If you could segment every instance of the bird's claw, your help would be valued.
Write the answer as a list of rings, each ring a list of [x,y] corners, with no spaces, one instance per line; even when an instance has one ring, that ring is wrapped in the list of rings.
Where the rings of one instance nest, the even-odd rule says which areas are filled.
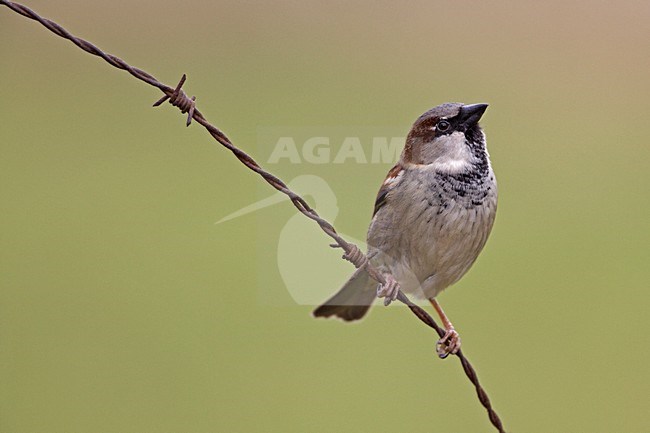
[[[387,306],[396,299],[399,293],[400,289],[399,284],[395,278],[390,274],[385,274],[384,276],[386,281],[384,284],[380,284],[377,289],[377,298],[384,298],[384,305]]]
[[[452,327],[446,329],[445,335],[437,342],[436,349],[439,357],[442,359],[446,358],[450,354],[457,354],[460,349],[461,345],[461,340],[459,335],[457,331]]]

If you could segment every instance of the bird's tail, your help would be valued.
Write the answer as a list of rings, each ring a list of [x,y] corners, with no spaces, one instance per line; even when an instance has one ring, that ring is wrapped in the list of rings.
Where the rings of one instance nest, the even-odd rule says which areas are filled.
[[[361,269],[356,271],[338,292],[322,305],[315,309],[313,313],[314,317],[326,317],[335,316],[347,321],[352,321],[361,319],[367,312],[376,296],[376,282],[372,280],[365,270]]]

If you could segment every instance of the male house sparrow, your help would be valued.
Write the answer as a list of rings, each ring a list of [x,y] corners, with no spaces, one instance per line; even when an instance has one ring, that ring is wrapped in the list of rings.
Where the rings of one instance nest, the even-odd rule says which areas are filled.
[[[442,290],[456,282],[468,271],[485,244],[494,222],[497,205],[497,187],[486,146],[485,135],[477,123],[489,105],[485,104],[464,105],[459,103],[446,103],[427,111],[415,121],[408,135],[400,160],[389,172],[378,194],[367,237],[369,262],[385,274],[387,283],[379,286],[362,267],[356,271],[338,293],[314,311],[316,317],[336,316],[346,321],[360,320],[368,310],[375,297],[384,297],[386,306],[396,298],[400,288],[406,293],[429,300],[439,315],[446,330],[445,336],[438,342],[438,354],[442,357],[457,353],[461,344],[459,335],[435,298]]]

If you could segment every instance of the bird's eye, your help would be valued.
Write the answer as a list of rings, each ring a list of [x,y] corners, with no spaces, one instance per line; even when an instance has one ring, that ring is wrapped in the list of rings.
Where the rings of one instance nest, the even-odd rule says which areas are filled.
[[[447,131],[450,127],[451,126],[449,122],[445,120],[440,120],[436,125],[436,129],[441,132],[443,132]]]

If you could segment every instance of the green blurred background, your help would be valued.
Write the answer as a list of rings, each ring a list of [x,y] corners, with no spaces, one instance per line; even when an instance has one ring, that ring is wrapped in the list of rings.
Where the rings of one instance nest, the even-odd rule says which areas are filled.
[[[311,319],[309,306],[295,304],[285,290],[275,254],[281,230],[295,211],[288,202],[221,225],[213,222],[273,192],[196,125],[185,129],[183,116],[169,106],[150,108],[160,93],[5,8],[0,10],[0,429],[1,433],[80,432],[488,432],[493,430],[457,360],[437,360],[432,333],[402,307],[375,308],[367,319],[357,325]],[[650,291],[649,228],[650,5],[647,1],[449,2],[226,2],[30,0],[28,6],[171,85],[188,72],[187,93],[196,95],[202,112],[253,156],[269,155],[258,143],[259,128],[342,127],[383,124],[407,129],[421,112],[444,101],[490,102],[483,121],[500,188],[500,206],[493,235],[471,273],[439,298],[462,335],[464,347],[510,432],[648,432]],[[312,173],[326,180],[337,196],[337,229],[356,238],[364,238],[376,192],[389,164],[279,164],[268,167],[284,179]],[[319,272],[303,274],[305,286],[350,271],[314,225],[315,249],[326,255]]]

